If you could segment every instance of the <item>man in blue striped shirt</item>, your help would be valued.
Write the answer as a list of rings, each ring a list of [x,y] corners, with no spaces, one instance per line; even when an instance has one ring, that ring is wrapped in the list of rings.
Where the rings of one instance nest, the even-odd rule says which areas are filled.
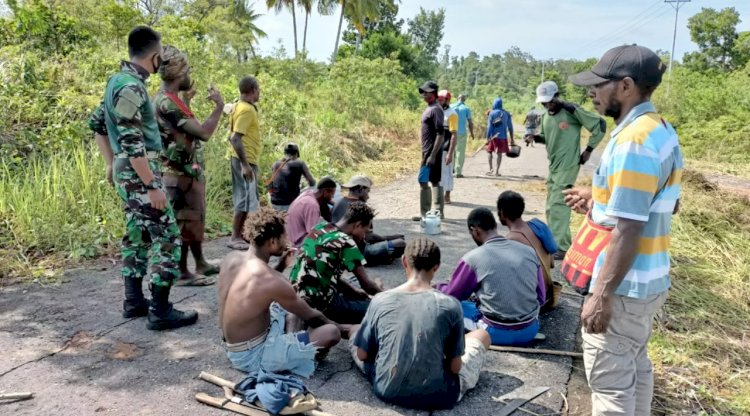
[[[653,371],[647,352],[647,343],[651,334],[653,317],[665,302],[670,283],[669,273],[670,263],[668,252],[672,217],[677,210],[683,161],[677,134],[673,128],[657,114],[649,98],[661,81],[666,66],[653,51],[639,45],[625,45],[609,50],[591,70],[570,77],[574,84],[589,87],[589,95],[599,113],[613,118],[617,124],[594,175],[592,190],[573,189],[566,191],[566,204],[581,213],[590,207],[591,219],[599,225],[613,227],[611,240],[596,260],[591,283],[591,295],[586,298],[582,312],[584,362],[592,394],[592,415],[649,415],[653,393]]]

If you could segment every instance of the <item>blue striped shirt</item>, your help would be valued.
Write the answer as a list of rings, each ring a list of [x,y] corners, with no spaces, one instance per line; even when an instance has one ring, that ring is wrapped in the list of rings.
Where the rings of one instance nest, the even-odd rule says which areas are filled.
[[[614,226],[619,218],[641,221],[646,223],[639,242],[639,249],[636,259],[614,294],[641,299],[667,291],[671,284],[669,275],[670,267],[669,249],[672,217],[675,206],[680,196],[683,159],[676,130],[659,116],[650,102],[645,102],[633,108],[613,132],[593,178],[593,199],[592,220],[601,225]],[[602,268],[606,255],[606,248],[597,259],[593,274],[592,287]]]

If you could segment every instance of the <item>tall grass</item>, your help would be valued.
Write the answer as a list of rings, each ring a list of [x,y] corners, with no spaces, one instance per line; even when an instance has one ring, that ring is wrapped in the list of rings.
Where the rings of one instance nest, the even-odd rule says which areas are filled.
[[[657,373],[657,392],[655,409],[671,414],[677,409],[684,409],[689,412],[715,414],[750,414],[750,301],[750,204],[747,200],[721,191],[699,174],[686,171],[681,211],[675,218],[672,231],[673,285],[666,307],[666,316],[657,327],[651,342],[651,353]]]

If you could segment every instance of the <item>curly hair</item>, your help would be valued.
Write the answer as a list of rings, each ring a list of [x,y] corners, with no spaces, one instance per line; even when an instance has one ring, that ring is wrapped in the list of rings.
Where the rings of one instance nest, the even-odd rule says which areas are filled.
[[[365,203],[360,201],[356,201],[351,203],[348,207],[346,212],[342,219],[347,224],[353,224],[359,222],[364,225],[370,224],[372,220],[376,215],[375,211]]]
[[[245,222],[242,235],[245,240],[252,243],[255,247],[259,247],[271,239],[281,237],[285,232],[285,219],[286,213],[277,211],[269,207],[262,207],[253,213],[249,213]]]
[[[429,270],[440,264],[441,255],[439,247],[435,242],[424,237],[420,237],[409,241],[406,246],[404,256],[409,267],[418,271],[424,271]]]

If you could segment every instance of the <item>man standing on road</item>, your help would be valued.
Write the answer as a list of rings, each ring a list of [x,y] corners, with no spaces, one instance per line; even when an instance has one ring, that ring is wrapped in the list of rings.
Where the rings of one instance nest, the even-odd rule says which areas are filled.
[[[171,205],[175,211],[176,219],[181,232],[182,244],[179,268],[181,273],[175,284],[189,286],[204,286],[213,284],[214,280],[208,277],[219,273],[218,268],[208,263],[203,254],[202,247],[205,225],[205,181],[202,143],[208,140],[214,132],[220,120],[224,103],[221,94],[213,88],[209,88],[208,99],[215,104],[214,110],[202,125],[191,112],[189,105],[196,92],[190,74],[190,68],[186,55],[173,46],[167,45],[164,49],[164,63],[159,71],[163,82],[160,90],[153,99],[164,150],[165,171],[163,179]],[[196,275],[188,270],[188,255],[191,251],[196,262]],[[182,92],[182,99],[177,95]]]
[[[453,108],[458,116],[458,127],[456,137],[455,172],[457,178],[463,178],[463,167],[465,158],[467,139],[467,127],[473,141],[474,138],[474,133],[473,122],[471,116],[471,110],[465,103],[466,96],[462,94],[458,98],[458,102]]]
[[[562,260],[566,252],[571,247],[570,212],[563,199],[562,191],[573,187],[577,178],[580,166],[588,161],[594,149],[602,139],[606,129],[606,123],[602,118],[571,103],[560,100],[558,86],[554,81],[545,81],[537,87],[537,103],[542,103],[546,110],[542,117],[540,135],[545,141],[549,164],[547,187],[546,217],[559,249],[554,256],[554,260]],[[581,127],[588,129],[591,134],[585,151],[580,153]]]
[[[574,84],[589,87],[589,94],[598,113],[614,118],[616,126],[593,178],[593,189],[572,189],[565,192],[568,205],[582,213],[591,207],[591,220],[600,226],[613,227],[610,242],[598,256],[593,270],[590,294],[585,300],[582,312],[584,362],[592,394],[592,414],[597,415],[649,415],[653,393],[653,371],[646,351],[654,315],[664,304],[670,284],[668,251],[672,216],[676,212],[681,189],[682,155],[677,134],[671,125],[659,116],[649,98],[660,83],[666,66],[653,51],[639,45],[624,45],[609,50],[591,70],[570,77]]]
[[[458,117],[455,111],[450,107],[451,93],[447,90],[441,90],[438,95],[438,101],[444,112],[444,127],[445,129],[443,149],[444,154],[442,160],[441,185],[444,190],[444,204],[451,204],[450,194],[453,189],[453,172],[454,158],[457,140],[456,135],[458,123]]]
[[[256,211],[259,206],[259,197],[257,185],[261,146],[261,142],[257,104],[260,97],[260,88],[257,80],[251,76],[246,76],[241,79],[239,83],[240,101],[234,106],[230,116],[230,136],[229,140],[234,151],[231,160],[232,184],[234,212],[232,237],[228,247],[237,250],[247,250],[250,246],[242,238],[243,225],[248,213]]]
[[[195,311],[181,311],[174,309],[169,301],[170,288],[177,277],[180,257],[180,233],[171,204],[167,200],[162,178],[160,154],[162,150],[162,143],[153,105],[149,98],[145,83],[150,74],[156,73],[162,64],[162,48],[160,35],[149,27],[140,26],[133,29],[128,36],[129,61],[122,61],[120,71],[108,80],[102,104],[92,115],[89,125],[97,134],[97,142],[102,146],[101,139],[108,136],[106,159],[111,153],[114,180],[117,192],[124,203],[126,230],[122,242],[122,273],[125,289],[125,300],[123,304],[123,318],[147,316],[147,328],[153,330],[177,328],[196,323],[198,315]],[[142,281],[148,270],[149,259],[152,265],[150,285],[153,300],[147,301],[143,296]]]
[[[524,138],[526,143],[526,147],[530,147],[528,146],[534,147],[535,139],[538,137],[537,130],[541,116],[536,110],[535,107],[532,107],[525,117],[524,121],[525,129],[526,129]]]
[[[435,204],[443,216],[443,189],[440,185],[441,178],[442,148],[444,141],[444,113],[437,100],[438,86],[435,81],[427,81],[418,90],[428,105],[422,114],[421,121],[421,142],[422,146],[421,163],[418,176],[418,180],[420,187],[420,216],[413,217],[413,221],[420,221]],[[433,185],[431,190],[428,184]]]

